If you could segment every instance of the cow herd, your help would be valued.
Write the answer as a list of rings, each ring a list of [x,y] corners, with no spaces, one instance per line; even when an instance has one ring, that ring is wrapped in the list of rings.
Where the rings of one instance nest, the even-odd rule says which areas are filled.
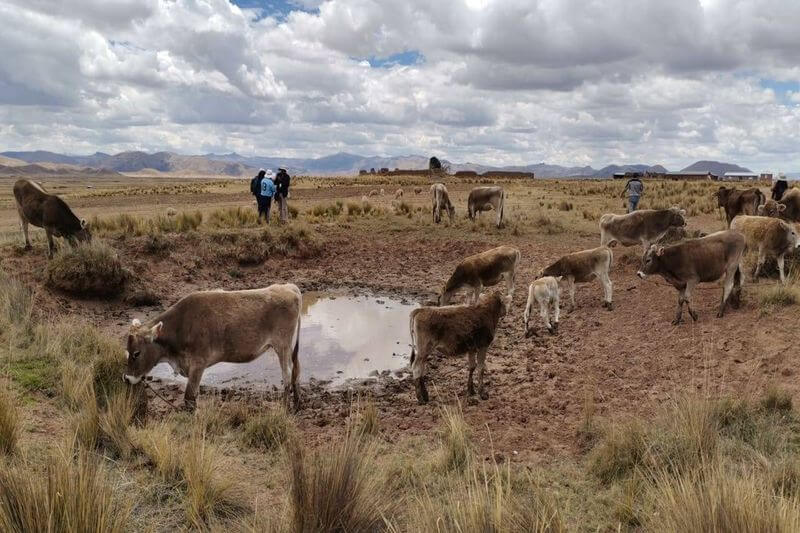
[[[665,246],[657,244],[671,229],[686,227],[686,212],[679,208],[635,211],[626,215],[606,214],[599,219],[600,247],[569,253],[539,271],[530,285],[523,317],[525,336],[537,334],[532,320],[537,307],[546,331],[557,334],[560,314],[560,281],[566,281],[572,311],[575,307],[575,284],[599,280],[603,289],[602,306],[613,310],[613,286],[608,274],[613,264],[612,245],[643,246],[639,276],[659,275],[679,292],[674,324],[681,323],[684,305],[693,320],[699,319],[692,300],[693,289],[700,283],[723,280],[722,296],[717,316],[722,317],[728,304],[738,308],[743,280],[742,259],[747,248],[759,256],[753,276],[757,277],[767,257],[776,257],[781,281],[785,283],[784,256],[800,246],[800,239],[792,222],[800,219],[800,189],[790,189],[779,199],[766,200],[759,190],[738,191],[722,188],[715,195],[725,211],[729,229]],[[186,408],[194,407],[204,369],[220,362],[248,363],[271,348],[276,351],[281,367],[285,401],[299,407],[299,343],[302,294],[296,285],[288,284],[238,291],[201,291],[189,294],[145,325],[134,319],[127,336],[126,369],[122,379],[131,385],[139,382],[161,361],[188,379],[184,399]],[[477,395],[488,398],[484,385],[486,354],[496,335],[500,321],[509,311],[521,255],[518,249],[504,245],[464,258],[443,285],[436,304],[413,309],[408,320],[412,345],[410,365],[418,402],[428,402],[426,378],[428,360],[435,352],[447,356],[468,355],[467,392],[474,395],[473,374],[477,368]],[[77,218],[63,201],[29,180],[19,180],[13,188],[27,247],[29,223],[46,228],[50,255],[53,249],[52,236],[62,236],[70,241],[91,239],[86,223]],[[467,210],[470,220],[486,209],[496,210],[498,227],[502,223],[505,195],[501,187],[477,187],[469,194]],[[437,224],[445,211],[452,221],[456,213],[444,183],[431,185],[433,220]],[[465,288],[470,294],[467,304],[451,304],[454,294]],[[506,291],[481,295],[483,289],[505,282]]]

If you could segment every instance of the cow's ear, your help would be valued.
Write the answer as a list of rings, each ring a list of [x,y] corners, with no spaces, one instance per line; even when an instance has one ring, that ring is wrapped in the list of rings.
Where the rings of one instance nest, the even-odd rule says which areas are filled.
[[[662,246],[656,250],[656,256],[660,257],[663,255],[664,251],[664,247]]]
[[[80,221],[81,229],[86,228],[87,224],[87,223],[86,219],[81,219]]]
[[[778,204],[777,208],[778,212],[781,212],[785,210],[787,206],[784,204]]]
[[[135,318],[134,318],[131,323],[132,327],[139,327],[141,326],[141,322],[139,319]]]
[[[680,209],[679,211],[681,215],[681,216],[685,217],[687,213],[685,209]]]
[[[160,321],[152,327],[150,331],[150,338],[151,342],[156,340],[159,336],[162,330],[163,326],[163,323],[164,322]]]

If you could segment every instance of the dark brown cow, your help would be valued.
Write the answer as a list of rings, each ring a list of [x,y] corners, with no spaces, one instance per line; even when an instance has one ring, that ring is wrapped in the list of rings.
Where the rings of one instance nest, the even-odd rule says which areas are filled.
[[[758,214],[764,216],[776,217],[791,222],[800,222],[800,189],[792,188],[785,192],[781,200],[779,201],[770,200],[766,201],[764,205],[759,207]]]
[[[718,207],[725,209],[727,226],[730,227],[732,219],[738,215],[756,215],[758,212],[758,207],[766,202],[766,196],[757,188],[753,188],[742,190],[720,186],[718,190],[715,194],[718,202]]]
[[[644,254],[638,275],[642,278],[654,274],[659,274],[679,291],[678,306],[676,316],[672,323],[676,325],[681,322],[684,302],[694,322],[699,318],[692,307],[692,291],[699,282],[713,282],[724,277],[722,301],[716,317],[722,317],[730,296],[733,292],[732,304],[738,308],[741,288],[741,261],[745,246],[745,237],[737,231],[726,230],[700,238],[687,240],[668,247],[652,245]]]
[[[201,378],[206,368],[220,362],[243,363],[252,361],[272,347],[276,352],[281,366],[285,401],[292,395],[295,407],[299,406],[298,378],[300,371],[298,353],[302,297],[297,285],[285,284],[258,289],[235,291],[199,291],[184,297],[145,326],[135,319],[127,339],[127,367],[123,380],[134,386],[160,362],[167,362],[175,371],[188,378],[183,403],[189,410],[194,408]],[[291,364],[291,379],[288,371]]]
[[[456,268],[444,286],[438,300],[438,305],[447,305],[455,292],[464,286],[473,290],[472,304],[477,303],[482,288],[495,285],[505,278],[507,285],[507,292],[510,297],[513,292],[516,268],[520,258],[519,250],[510,246],[501,246],[465,258]]]
[[[610,248],[602,246],[597,248],[567,254],[539,272],[538,278],[546,276],[562,277],[567,280],[572,310],[575,310],[575,283],[583,283],[588,282],[595,278],[599,279],[604,288],[604,301],[603,305],[607,310],[612,310],[613,285],[609,277],[609,272],[613,259],[613,254]]]
[[[28,228],[29,224],[45,229],[48,241],[48,256],[52,258],[55,248],[53,237],[62,237],[73,246],[79,241],[91,241],[91,234],[85,220],[79,219],[62,199],[55,195],[47,192],[41,185],[30,180],[21,179],[16,182],[13,189],[25,242],[25,249],[31,249]]]
[[[616,242],[626,246],[642,245],[645,251],[649,248],[650,244],[657,242],[673,227],[684,227],[686,223],[686,211],[677,207],[672,207],[668,209],[656,210],[639,210],[625,215],[607,214],[602,215],[599,222],[601,237],[601,246],[608,246]]]
[[[467,306],[461,305],[438,307],[422,307],[413,310],[410,315],[410,328],[412,343],[411,361],[412,375],[415,383],[417,399],[420,404],[428,403],[428,393],[425,384],[428,357],[437,351],[446,356],[457,356],[467,353],[469,373],[467,384],[468,395],[474,394],[473,375],[477,363],[478,373],[478,393],[483,400],[488,398],[483,381],[486,353],[494,338],[499,321],[508,311],[511,299],[495,293],[481,297],[477,305]]]

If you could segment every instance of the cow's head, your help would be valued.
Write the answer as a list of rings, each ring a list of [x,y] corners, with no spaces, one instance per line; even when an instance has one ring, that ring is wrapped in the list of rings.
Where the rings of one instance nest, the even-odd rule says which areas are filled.
[[[714,194],[718,202],[718,207],[724,207],[727,205],[730,192],[734,189],[729,189],[724,186],[720,186],[718,190]]]
[[[677,227],[683,227],[687,225],[686,218],[686,210],[682,209],[677,206],[674,206],[669,209],[669,225]]]
[[[763,204],[758,206],[757,211],[758,215],[776,218],[780,217],[780,214],[786,209],[786,205],[779,203],[774,200],[770,199]]]
[[[637,273],[638,276],[643,279],[648,275],[658,272],[658,267],[659,259],[663,256],[664,250],[664,246],[651,245],[649,249],[644,254],[641,262],[640,269]]]
[[[164,347],[157,341],[163,327],[163,322],[159,322],[151,327],[143,326],[139,320],[134,318],[127,339],[127,348],[126,352],[127,362],[126,371],[122,378],[127,384],[135,385],[157,364],[164,354]]]
[[[447,207],[448,215],[449,216],[451,220],[455,218],[455,214],[456,214],[454,206],[450,203]]]
[[[83,242],[91,242],[92,238],[89,225],[85,219],[81,219],[80,222],[81,229],[75,233],[75,237],[78,241]]]

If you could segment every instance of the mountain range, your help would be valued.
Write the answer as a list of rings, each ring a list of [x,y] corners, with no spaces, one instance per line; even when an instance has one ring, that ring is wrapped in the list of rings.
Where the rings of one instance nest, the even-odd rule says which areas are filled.
[[[9,151],[0,153],[0,174],[31,173],[41,169],[45,173],[61,173],[65,168],[74,172],[80,169],[93,169],[93,172],[147,174],[169,173],[189,176],[198,175],[221,175],[235,177],[248,177],[254,174],[258,168],[276,168],[283,165],[293,175],[353,175],[364,169],[424,169],[428,167],[428,156],[412,155],[390,157],[364,156],[343,152],[319,158],[289,158],[269,156],[245,156],[235,153],[222,154],[182,155],[171,152],[156,152],[128,151],[112,155],[100,152],[90,155],[70,155],[38,150],[40,151]],[[667,172],[663,166],[642,164],[619,165],[615,164],[596,169],[590,166],[571,167],[541,163],[519,166],[493,166],[476,163],[456,163],[442,160],[443,165],[449,165],[451,173],[461,170],[473,170],[479,173],[495,170],[534,172],[537,177],[609,177],[616,172],[637,171]],[[709,172],[719,175],[727,171],[749,172],[746,168],[734,164],[711,161],[699,161],[682,170]]]

